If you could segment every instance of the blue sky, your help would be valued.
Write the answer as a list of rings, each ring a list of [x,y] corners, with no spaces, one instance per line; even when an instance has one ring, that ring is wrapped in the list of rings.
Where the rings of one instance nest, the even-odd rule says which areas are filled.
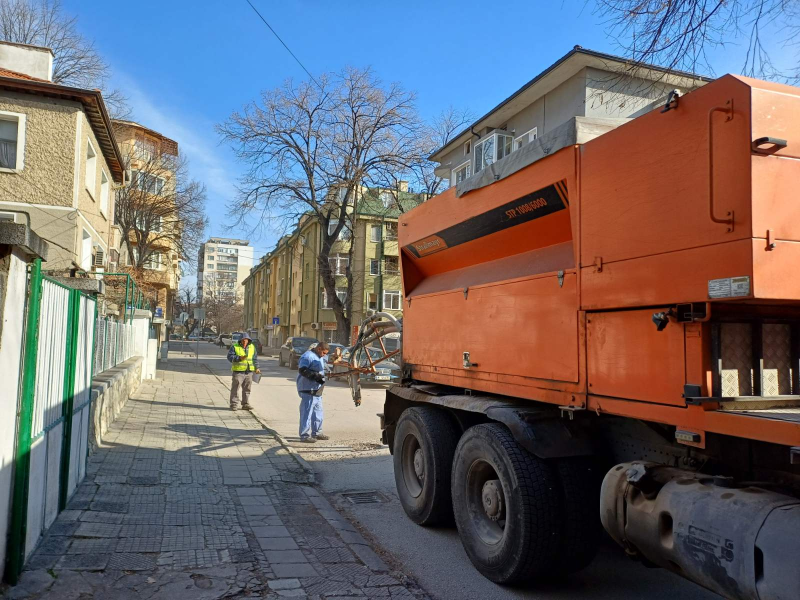
[[[428,119],[450,104],[481,115],[576,45],[616,54],[618,49],[605,33],[601,20],[583,0],[477,2],[386,1],[252,0],[257,7],[313,74],[340,69],[346,65],[371,66],[384,81],[397,81],[418,94],[418,109]],[[114,71],[114,84],[130,98],[136,120],[176,140],[191,161],[193,177],[206,183],[208,190],[209,235],[244,236],[244,232],[226,230],[225,202],[235,194],[235,182],[241,170],[229,149],[220,144],[213,126],[265,90],[281,84],[286,78],[302,79],[306,75],[243,0],[160,0],[139,0],[136,4],[95,0],[62,0],[65,11],[78,17],[80,31],[93,40]],[[739,70],[741,53],[735,48],[712,55],[717,74]],[[280,232],[273,232],[253,241],[257,257],[271,249]]]

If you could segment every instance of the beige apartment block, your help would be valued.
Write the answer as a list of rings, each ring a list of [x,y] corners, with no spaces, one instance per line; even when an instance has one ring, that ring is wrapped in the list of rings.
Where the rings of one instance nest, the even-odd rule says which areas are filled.
[[[290,336],[307,336],[330,342],[336,341],[336,317],[329,304],[318,266],[318,258],[322,242],[322,229],[317,219],[307,214],[298,223],[294,231],[280,239],[273,250],[262,258],[244,281],[245,325],[248,329],[257,329],[263,344],[274,347],[279,346]],[[399,213],[395,197],[398,193],[364,188],[358,196],[353,209],[356,213],[354,231],[343,230],[331,251],[329,263],[335,275],[337,294],[344,301],[347,293],[346,269],[352,259],[353,293],[351,328],[359,326],[370,311],[385,311],[402,318],[403,297],[400,281],[397,230]],[[422,195],[408,192],[405,183],[397,197],[405,211],[425,200]]]
[[[115,140],[110,119],[99,91],[78,89],[52,83],[52,52],[48,49],[0,41],[0,218],[26,223],[50,243],[50,253],[43,267],[46,271],[64,274],[68,273],[100,271],[107,267],[113,244],[114,189],[123,183],[124,172],[122,156]]]
[[[175,174],[170,167],[173,158],[178,156],[178,143],[158,132],[132,121],[114,120],[113,124],[116,137],[126,165],[131,173],[132,185],[143,185],[142,181],[145,177],[154,179],[157,184],[150,187],[153,194],[162,195],[167,202],[174,198],[175,183]],[[162,232],[160,228],[154,234],[156,251],[144,265],[146,284],[155,291],[155,307],[163,309],[161,317],[156,317],[155,321],[171,321],[173,309],[180,282],[181,274],[179,248],[176,247],[180,232]],[[120,240],[119,266],[131,265],[127,246],[137,253],[135,234],[130,234],[127,240]],[[160,227],[175,227],[175,224],[165,224]]]

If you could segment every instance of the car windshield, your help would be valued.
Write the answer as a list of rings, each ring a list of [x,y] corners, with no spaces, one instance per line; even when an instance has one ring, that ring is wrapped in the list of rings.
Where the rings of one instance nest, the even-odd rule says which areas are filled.
[[[236,341],[240,340],[243,334],[237,332],[232,334],[232,338],[235,342]]]
[[[293,338],[291,343],[293,348],[303,349],[307,349],[311,344],[319,342],[314,338],[306,338],[301,337],[297,338]]]

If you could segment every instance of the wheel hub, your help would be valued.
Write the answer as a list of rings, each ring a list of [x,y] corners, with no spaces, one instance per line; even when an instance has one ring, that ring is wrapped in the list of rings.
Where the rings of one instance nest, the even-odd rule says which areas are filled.
[[[419,448],[414,452],[413,462],[414,470],[416,475],[420,481],[424,480],[425,473],[424,472],[424,456],[421,448]]]
[[[482,489],[482,502],[484,510],[488,518],[495,522],[504,518],[505,509],[504,505],[502,489],[499,480],[494,479],[485,482]]]

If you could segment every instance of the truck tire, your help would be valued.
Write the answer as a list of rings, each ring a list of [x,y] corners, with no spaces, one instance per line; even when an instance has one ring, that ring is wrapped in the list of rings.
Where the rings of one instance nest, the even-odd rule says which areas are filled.
[[[550,464],[529,453],[518,444],[505,426],[493,423],[474,426],[465,432],[457,446],[452,473],[452,492],[455,520],[465,551],[478,571],[493,582],[501,584],[521,583],[538,577],[550,575],[558,559],[563,513],[560,509],[561,490],[557,476]]]
[[[599,471],[591,459],[584,457],[559,458],[554,463],[561,489],[561,504],[564,514],[558,563],[553,571],[556,576],[578,572],[590,564],[596,554],[600,541],[602,527],[599,518],[600,487],[601,479]]]
[[[452,506],[450,483],[454,452],[459,438],[459,432],[455,424],[443,410],[432,407],[412,407],[404,411],[398,421],[395,434],[393,458],[395,480],[399,498],[405,512],[412,521],[423,526],[452,523]]]

